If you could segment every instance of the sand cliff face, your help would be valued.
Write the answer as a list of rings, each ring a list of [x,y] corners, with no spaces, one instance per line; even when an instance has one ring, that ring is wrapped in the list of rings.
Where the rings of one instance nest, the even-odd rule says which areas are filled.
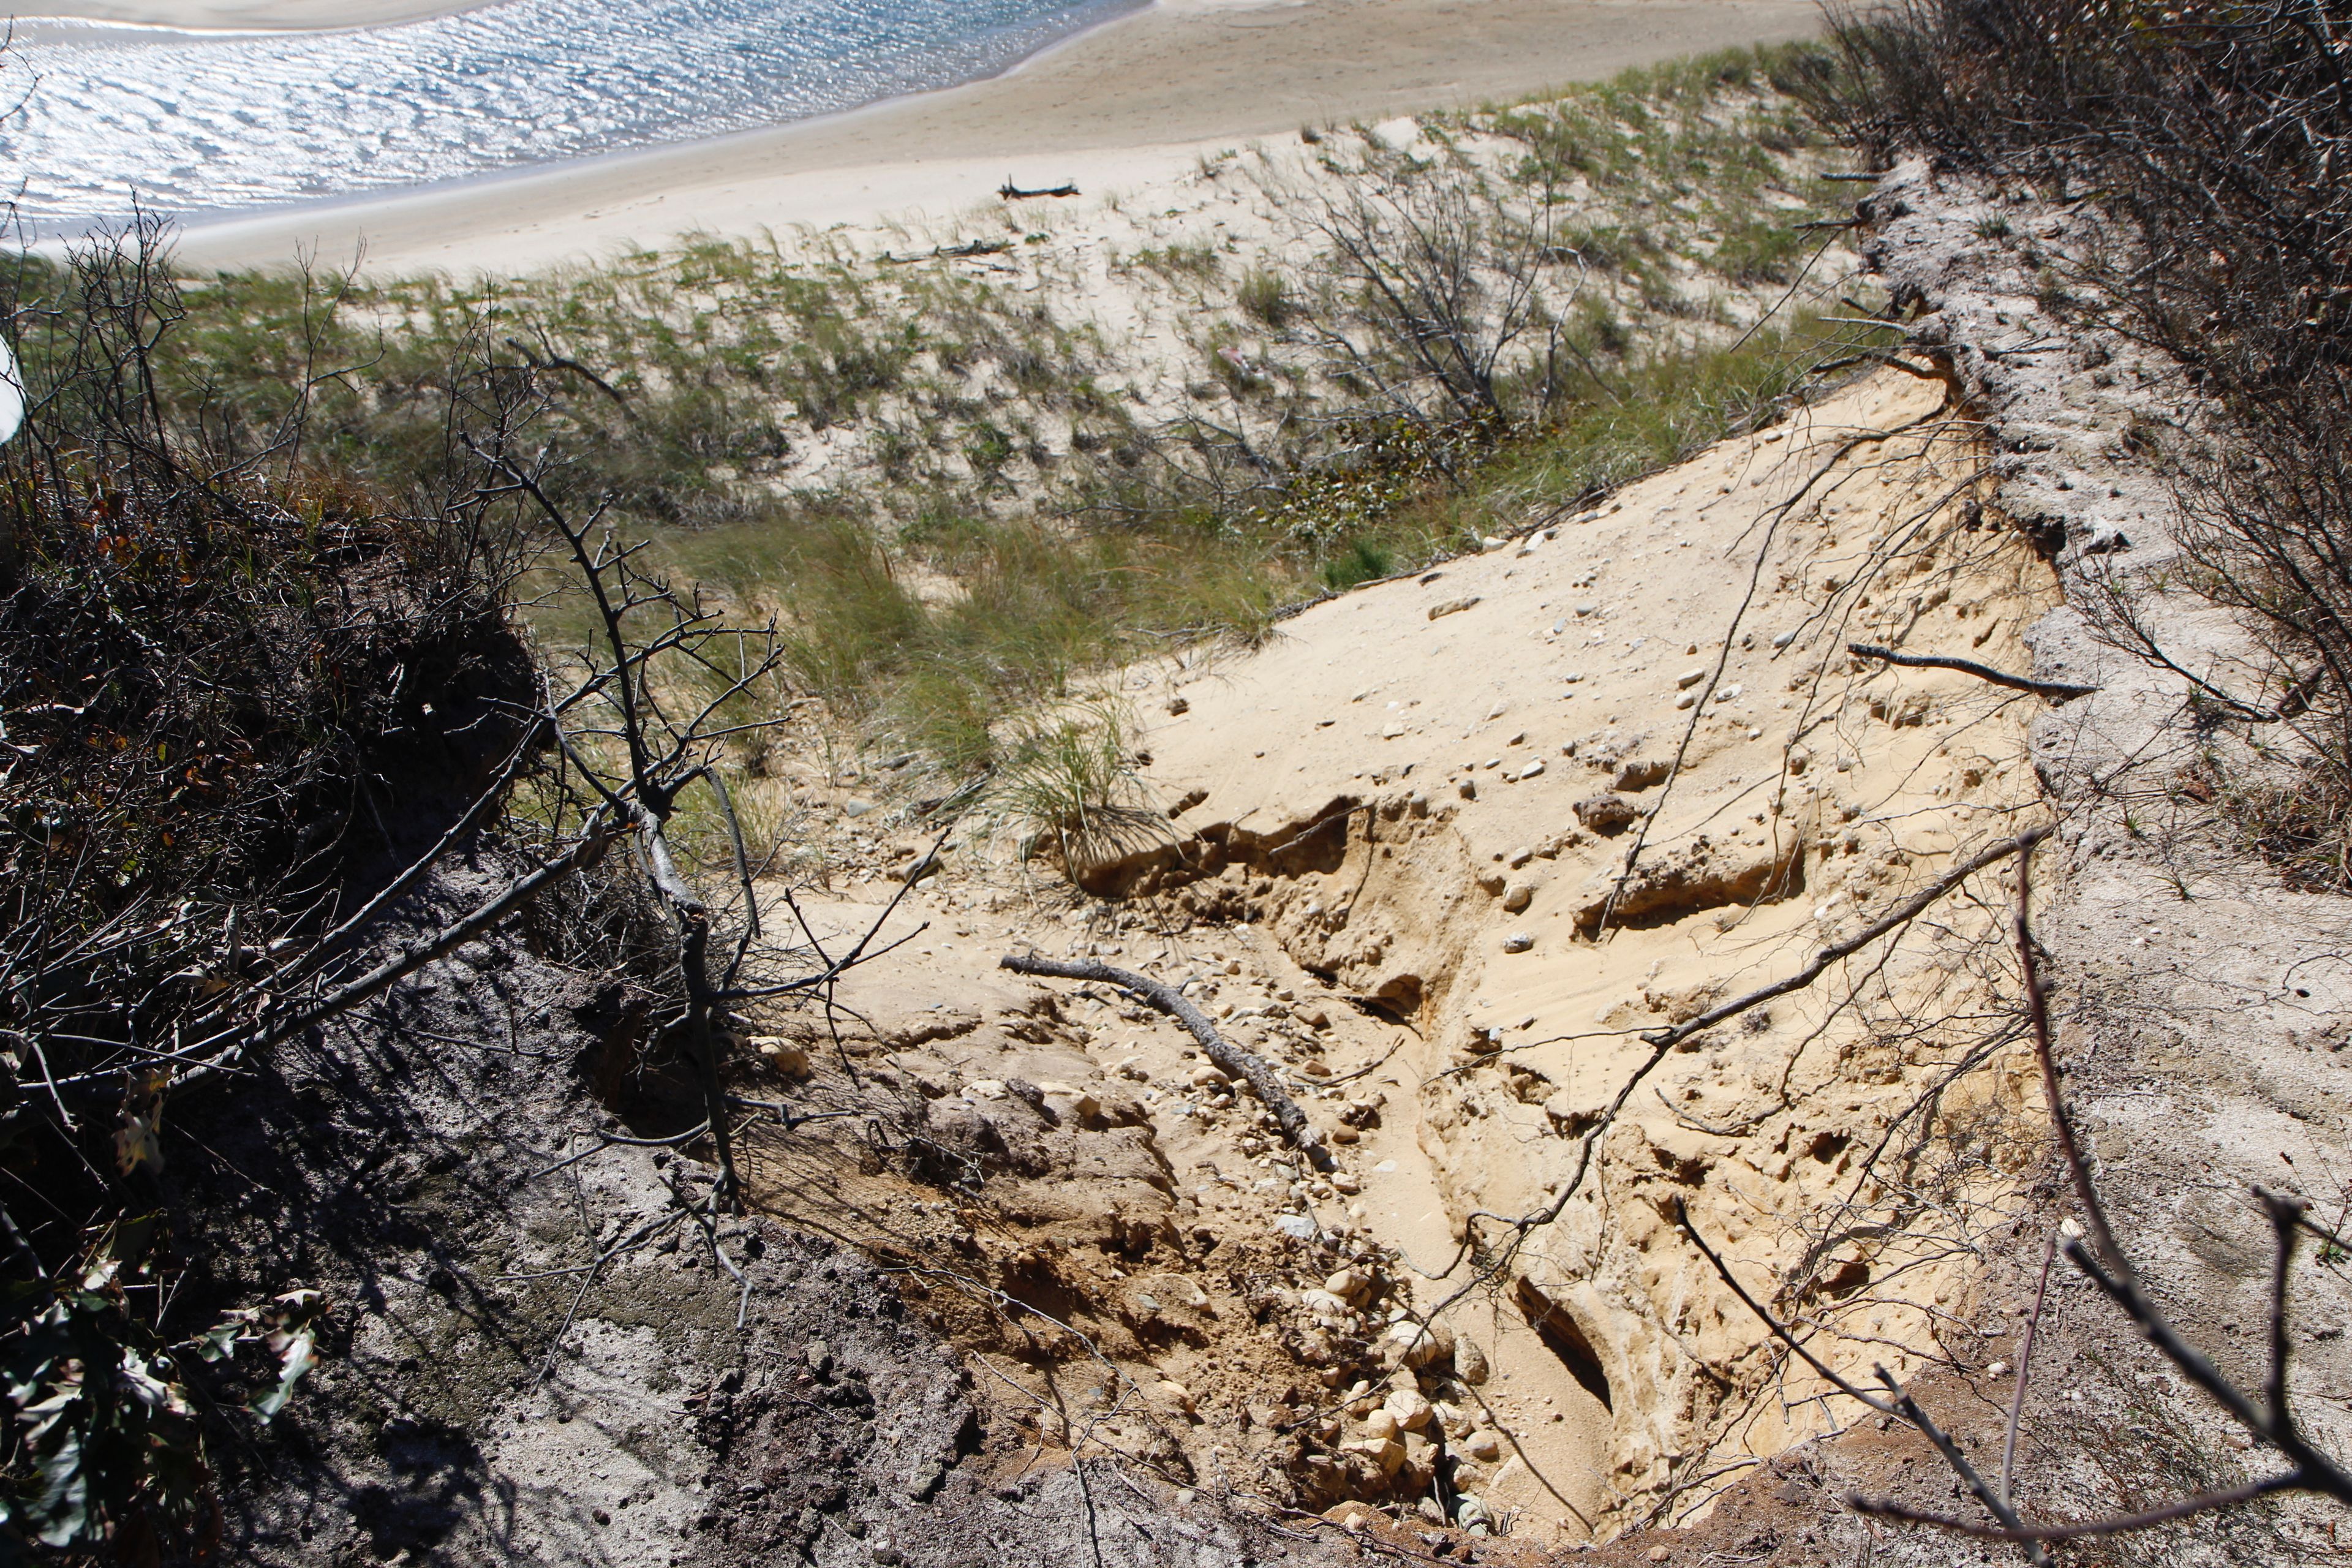
[[[1642,1037],[1799,970],[1971,854],[2040,820],[2024,728],[2042,703],[1958,673],[1893,668],[1846,651],[1860,641],[2022,668],[2021,631],[2054,601],[2052,572],[2015,531],[1985,524],[1979,452],[1932,383],[1882,374],[1572,516],[1529,516],[1532,531],[1415,578],[1372,585],[1307,609],[1257,651],[1129,669],[1113,695],[1137,719],[1141,786],[1171,827],[1076,867],[1092,899],[1058,910],[971,846],[900,909],[907,967],[861,981],[859,1051],[919,1096],[932,1132],[1010,1150],[1033,1111],[1131,1134],[1150,1169],[1129,1200],[1078,1190],[1075,1153],[1033,1161],[1031,1198],[979,1197],[947,1226],[975,1277],[1055,1305],[1056,1321],[1124,1370],[1097,1377],[1093,1436],[1172,1400],[1183,1415],[1147,1441],[1195,1465],[1261,1464],[1307,1502],[1473,1496],[1534,1540],[1570,1540],[1690,1511],[1752,1462],[1830,1426],[1810,1375],[1789,1368],[1688,1237],[1685,1219],[1757,1296],[1812,1327],[1820,1352],[1851,1373],[1916,1371],[1969,1305],[1976,1247],[2010,1213],[2038,1137],[2038,1098],[2009,1019],[2004,874],[1990,869],[1807,987],[1659,1051]],[[1001,952],[1088,952],[1185,986],[1233,1037],[1276,1061],[1340,1156],[1328,1177],[1300,1167],[1176,1028],[1104,988],[981,979]],[[1046,1386],[1074,1362],[1029,1352],[976,1330],[1043,1447],[1074,1433]],[[939,1008],[971,1010],[971,1026],[892,1053],[893,1032]],[[895,1168],[877,1176],[877,1216],[915,1201]],[[1437,1352],[1389,1342],[1395,1317],[1430,1323]],[[886,894],[878,880],[838,907],[845,931]],[[1436,1408],[1435,1427],[1399,1427],[1416,1397]],[[1128,1299],[1150,1277],[1160,1319]]]
[[[1652,1051],[1639,1037],[1790,973],[1970,851],[2032,822],[2036,790],[2021,736],[2038,704],[1960,675],[1892,669],[1845,652],[1857,640],[2022,666],[2019,633],[2053,599],[2052,574],[2013,533],[1982,529],[1975,451],[1930,384],[1879,378],[1509,545],[1308,611],[1247,662],[1176,683],[1187,710],[1151,730],[1152,775],[1177,799],[1206,792],[1181,818],[1221,875],[1168,894],[1182,906],[1261,923],[1297,963],[1407,1021],[1419,1037],[1386,1069],[1411,1111],[1413,1160],[1366,1175],[1365,1212],[1424,1271],[1417,1294],[1492,1344],[1531,1449],[1495,1489],[1513,1507],[1623,1522],[1714,1457],[1769,1451],[1823,1426],[1817,1407],[1759,1398],[1776,1379],[1759,1331],[1678,1229],[1683,1206],[1759,1293],[1854,1339],[1854,1364],[1915,1365],[1967,1276],[1954,1261],[2000,1204],[2030,1136],[2024,1059],[1984,1017],[2004,984],[1994,878],[1804,992],[1682,1043],[1622,1104],[1564,1209],[1539,1224],[1585,1158],[1584,1141]],[[1346,824],[1321,867],[1286,868],[1232,846],[1285,842]]]

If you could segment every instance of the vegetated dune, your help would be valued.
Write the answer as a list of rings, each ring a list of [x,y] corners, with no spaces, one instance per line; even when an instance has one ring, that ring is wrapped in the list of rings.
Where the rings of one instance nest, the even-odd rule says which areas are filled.
[[[2054,601],[2049,566],[1977,501],[1981,458],[1931,384],[1883,373],[1570,517],[1529,515],[1531,531],[1419,576],[1360,588],[1292,617],[1257,651],[1134,668],[1116,682],[1141,761],[1120,832],[1066,845],[1092,908],[1041,908],[972,828],[885,928],[910,942],[849,984],[851,1052],[923,1111],[938,1141],[1030,1184],[938,1202],[868,1162],[857,1223],[920,1277],[950,1247],[950,1299],[979,1281],[1053,1314],[1061,1348],[1022,1347],[962,1305],[933,1310],[1003,1363],[998,1391],[1047,1448],[1096,1440],[1282,1473],[1306,1505],[1472,1496],[1534,1539],[1571,1539],[1694,1509],[1748,1462],[1828,1427],[1808,1373],[1790,1371],[1679,1226],[1684,1212],[1756,1294],[1815,1324],[1822,1353],[1853,1372],[1919,1367],[1964,1310],[1976,1238],[2008,1217],[2040,1099],[2009,1016],[2003,870],[1991,868],[1813,984],[1660,1051],[1640,1037],[1799,970],[1972,855],[2039,820],[2023,728],[2042,701],[1958,673],[1893,668],[1847,653],[1850,639],[2023,668],[2020,632]],[[1328,1178],[1304,1168],[1172,1025],[1109,990],[994,976],[1000,952],[1089,953],[1187,986],[1234,1038],[1276,1061],[1340,1156]],[[847,1180],[803,1135],[763,1179],[786,1213],[819,1212]],[[782,1048],[816,1099],[850,1092],[822,1028]],[[853,931],[896,884],[878,880],[816,908],[832,931]],[[1432,1349],[1385,1333],[1397,1314],[1434,1318]],[[1073,1376],[1096,1389],[1086,1421],[1053,1407]],[[1417,1396],[1436,1405],[1436,1426],[1395,1429]],[[1169,826],[1139,832],[1144,801]]]

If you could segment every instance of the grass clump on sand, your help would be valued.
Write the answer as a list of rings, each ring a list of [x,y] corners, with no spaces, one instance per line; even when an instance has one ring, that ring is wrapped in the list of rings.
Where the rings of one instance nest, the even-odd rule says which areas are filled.
[[[1417,566],[1590,498],[1768,414],[1828,350],[1811,318],[1766,324],[1786,294],[1838,287],[1850,260],[1801,237],[1818,148],[1770,78],[1783,56],[1738,52],[1535,101],[1424,121],[1423,142],[1400,151],[1364,131],[1331,131],[1280,160],[1219,157],[1185,178],[1204,211],[1262,224],[1250,256],[1219,224],[1128,217],[1139,244],[1099,263],[1013,218],[915,259],[864,254],[841,237],[718,241],[525,279],[474,283],[228,275],[192,289],[187,325],[158,372],[224,452],[266,450],[293,405],[306,408],[303,459],[396,495],[446,486],[447,403],[472,395],[457,367],[489,360],[565,459],[551,483],[745,624],[777,623],[798,687],[872,738],[961,775],[1008,759],[1007,714],[1067,694],[1086,672],[1197,637],[1262,637],[1287,605]],[[578,615],[558,599],[537,612],[542,639],[576,638]],[[1094,306],[1115,285],[1134,321],[1110,327]]]

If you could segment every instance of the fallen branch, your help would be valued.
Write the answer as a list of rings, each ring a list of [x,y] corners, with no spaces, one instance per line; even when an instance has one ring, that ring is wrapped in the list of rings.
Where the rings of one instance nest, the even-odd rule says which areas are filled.
[[[909,265],[930,259],[977,258],[1003,253],[1013,248],[1009,241],[982,239],[951,246],[940,246],[926,253],[899,256],[886,252],[877,258],[879,263],[890,265]]]
[[[1003,199],[1057,198],[1076,196],[1079,193],[1078,187],[1072,182],[1055,187],[1031,189],[1019,188],[1009,178],[999,189],[998,195]]]
[[[2099,687],[2041,680],[2015,675],[1972,660],[1942,656],[1905,654],[1881,646],[1856,642],[1847,644],[1850,654],[1903,667],[1948,669],[1968,674],[2002,687],[2057,700],[2086,696],[2100,690]]]
[[[1337,1164],[1302,1109],[1282,1087],[1272,1067],[1262,1058],[1223,1038],[1206,1015],[1171,986],[1143,975],[1092,961],[1059,961],[1009,953],[1000,959],[1000,967],[1021,973],[1101,983],[1118,986],[1182,1023],[1214,1064],[1248,1082],[1262,1104],[1274,1113],[1285,1134],[1317,1170],[1328,1173]]]

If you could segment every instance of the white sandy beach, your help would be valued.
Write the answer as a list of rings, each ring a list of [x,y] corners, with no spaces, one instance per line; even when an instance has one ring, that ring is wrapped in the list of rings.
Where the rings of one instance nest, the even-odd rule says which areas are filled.
[[[1002,76],[819,121],[432,190],[209,225],[184,236],[181,256],[198,268],[282,265],[305,253],[331,265],[362,257],[370,272],[516,273],[703,231],[734,234],[899,217],[937,220],[990,199],[1005,177],[1030,185],[1076,181],[1090,197],[1159,183],[1209,151],[1315,125],[1507,98],[1708,48],[1809,37],[1821,23],[1813,0],[1297,0],[1267,5],[1219,0],[1168,0],[1151,9],[1087,33]],[[207,0],[144,0],[148,15],[194,13]],[[271,0],[272,14],[294,14],[313,0]]]

